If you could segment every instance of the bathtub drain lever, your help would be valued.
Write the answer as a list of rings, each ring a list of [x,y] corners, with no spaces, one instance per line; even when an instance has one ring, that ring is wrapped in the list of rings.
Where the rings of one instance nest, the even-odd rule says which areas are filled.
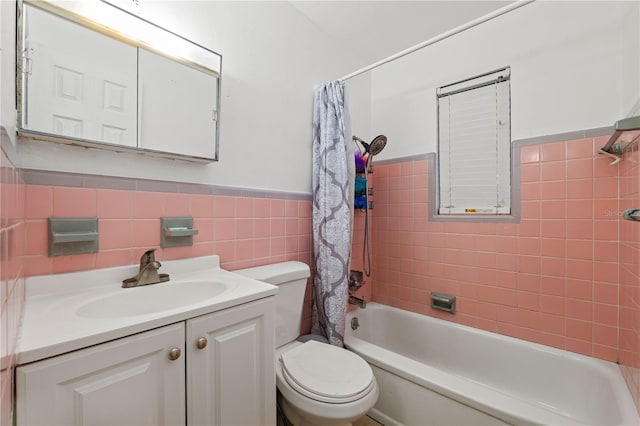
[[[359,327],[360,326],[359,321],[357,317],[353,317],[351,320],[350,325],[352,330],[357,330]]]

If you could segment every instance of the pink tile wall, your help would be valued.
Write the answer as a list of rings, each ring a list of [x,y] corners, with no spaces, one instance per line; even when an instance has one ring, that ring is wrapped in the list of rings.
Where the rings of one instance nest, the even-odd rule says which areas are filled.
[[[493,223],[432,222],[428,221],[428,160],[420,160],[377,166],[374,173],[376,203],[373,233],[375,237],[373,300],[405,309],[483,329],[616,362],[618,354],[618,223],[618,166],[609,166],[610,159],[594,153],[606,138],[563,141],[523,147],[521,153],[521,203],[522,218],[519,224]],[[457,295],[457,312],[454,316],[430,309],[430,294],[432,290]]]
[[[194,237],[194,246],[188,247],[157,249],[156,258],[164,260],[219,254],[224,269],[236,269],[287,260],[311,261],[311,201],[293,200],[133,191],[32,185],[26,185],[26,229],[27,239],[25,272],[27,276],[66,272],[131,264],[135,264],[146,249],[160,246],[160,216],[192,216],[199,234]],[[95,254],[54,257],[47,257],[47,217],[79,217],[96,215],[99,219],[99,252]]]
[[[620,257],[619,273],[620,277],[620,324],[619,339],[620,353],[619,360],[622,371],[637,407],[640,413],[640,224],[623,220],[620,224],[620,241],[619,245]],[[624,155],[624,160],[621,164],[620,193],[620,210],[631,208],[640,208],[640,156],[639,147],[637,142],[632,151]]]
[[[354,210],[354,226],[352,242],[352,248],[350,269],[364,272],[364,265],[369,263],[366,259],[366,253],[364,258],[363,256],[365,227],[365,212],[358,210]],[[364,285],[353,294],[357,297],[363,298],[369,302],[372,297],[372,283],[375,278],[373,268],[369,267],[370,276],[363,275]],[[373,248],[374,246],[372,224],[373,220],[374,210],[368,211],[369,219],[368,217],[370,257],[371,263],[373,262]],[[348,311],[355,309],[356,305],[348,304]],[[373,196],[368,198],[373,201]]]
[[[157,247],[156,258],[160,260],[178,259],[216,254],[220,255],[222,267],[231,270],[290,260],[298,260],[311,265],[312,260],[311,223],[311,200],[298,200],[204,195],[33,185],[26,185],[26,234],[25,275],[30,276],[136,264],[142,253],[148,248]],[[54,257],[47,257],[47,217],[64,217],[97,216],[99,220],[99,252],[94,254]],[[199,232],[192,247],[160,248],[160,216],[192,216]],[[311,291],[309,287],[305,312],[305,327],[310,327],[311,309]]]
[[[15,355],[20,322],[24,301],[24,282],[22,258],[25,246],[24,239],[24,188],[20,171],[16,169],[2,151],[0,159],[0,307],[0,425],[12,425],[13,391],[13,376],[16,360]]]

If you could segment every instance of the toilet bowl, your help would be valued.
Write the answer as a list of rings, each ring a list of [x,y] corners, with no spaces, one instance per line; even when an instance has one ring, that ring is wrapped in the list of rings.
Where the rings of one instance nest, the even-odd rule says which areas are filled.
[[[355,420],[366,414],[374,405],[378,397],[378,388],[370,366],[358,355],[345,349],[313,340],[302,342],[296,340],[300,333],[304,296],[307,280],[310,275],[309,267],[301,262],[284,262],[275,264],[235,271],[237,273],[278,286],[276,298],[276,384],[281,396],[282,409],[288,421],[295,426],[314,425],[349,425]]]
[[[289,421],[295,425],[348,425],[365,414],[375,403],[378,397],[378,388],[370,366],[356,354],[328,344],[309,341],[305,343],[293,342],[277,349],[276,381],[278,389],[283,396],[282,407]]]

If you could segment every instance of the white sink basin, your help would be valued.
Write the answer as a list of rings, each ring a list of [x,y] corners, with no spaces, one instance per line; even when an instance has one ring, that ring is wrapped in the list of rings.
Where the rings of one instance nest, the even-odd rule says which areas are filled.
[[[81,317],[90,318],[108,318],[136,316],[160,312],[192,305],[208,300],[230,289],[232,286],[221,281],[203,280],[201,281],[188,281],[168,282],[131,288],[122,288],[119,292],[110,294],[100,298],[92,300],[78,307],[76,314]]]
[[[123,278],[132,276],[139,270],[138,265],[133,265],[85,271],[30,277],[26,280],[24,312],[17,355],[19,364],[29,363],[134,334],[219,311],[272,296],[277,293],[277,287],[221,269],[218,255],[195,258],[163,261],[162,270],[171,275],[171,281],[134,288],[121,288]]]

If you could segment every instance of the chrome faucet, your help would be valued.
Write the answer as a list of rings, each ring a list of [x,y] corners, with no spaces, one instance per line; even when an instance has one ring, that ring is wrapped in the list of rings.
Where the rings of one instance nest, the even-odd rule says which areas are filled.
[[[150,249],[145,252],[140,259],[140,265],[138,274],[134,277],[123,280],[122,285],[123,288],[128,288],[152,284],[169,281],[169,274],[159,274],[157,270],[161,267],[161,263],[155,260],[155,255],[154,253],[156,249]]]
[[[350,294],[348,301],[349,304],[353,304],[358,306],[359,308],[364,309],[366,308],[366,300],[363,298],[358,297],[351,295]]]
[[[348,289],[349,295],[353,295],[357,290],[365,284],[365,282],[363,279],[363,272],[361,271],[351,270],[348,281]]]
[[[362,309],[366,309],[366,299],[355,296],[354,293],[361,287],[366,283],[363,279],[363,272],[359,271],[351,270],[348,281],[348,292],[349,296],[348,303],[356,305]]]

